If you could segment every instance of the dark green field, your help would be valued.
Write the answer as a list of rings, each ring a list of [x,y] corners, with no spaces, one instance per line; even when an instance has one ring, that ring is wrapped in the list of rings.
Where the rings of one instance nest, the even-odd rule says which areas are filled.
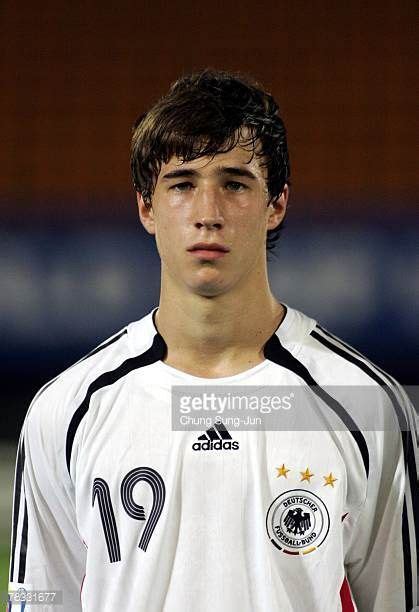
[[[0,593],[3,594],[7,592],[8,584],[9,559],[9,545],[0,546]],[[0,602],[2,607],[2,610],[4,602]]]

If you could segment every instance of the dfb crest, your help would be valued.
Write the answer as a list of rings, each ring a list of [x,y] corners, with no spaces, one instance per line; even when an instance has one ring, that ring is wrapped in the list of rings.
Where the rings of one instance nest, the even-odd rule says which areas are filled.
[[[317,549],[324,541],[328,533],[330,525],[330,517],[327,509],[320,497],[309,491],[302,489],[293,489],[280,494],[271,504],[266,515],[266,527],[269,539],[277,549],[292,555],[307,554]]]
[[[300,534],[304,534],[309,528],[311,524],[310,513],[306,512],[303,512],[303,508],[299,507],[294,508],[296,509],[290,509],[284,519],[284,524],[287,529],[288,533],[292,533],[295,535]]]

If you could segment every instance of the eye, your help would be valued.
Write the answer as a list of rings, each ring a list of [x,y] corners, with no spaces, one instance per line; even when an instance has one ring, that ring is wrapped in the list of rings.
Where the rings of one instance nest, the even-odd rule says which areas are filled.
[[[175,191],[182,192],[187,191],[194,186],[192,184],[191,182],[181,182],[183,183],[178,183],[170,187],[170,189]]]
[[[226,183],[226,187],[227,189],[235,192],[239,192],[242,191],[247,188],[247,186],[240,182],[236,181],[230,181]]]

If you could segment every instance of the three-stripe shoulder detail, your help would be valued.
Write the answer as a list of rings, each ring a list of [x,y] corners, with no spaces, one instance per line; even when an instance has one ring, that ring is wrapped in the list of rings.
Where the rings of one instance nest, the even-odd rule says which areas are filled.
[[[25,494],[23,477],[25,462],[25,447],[24,434],[22,433],[19,443],[16,464],[13,500],[13,512],[12,535],[10,562],[10,570],[9,581],[23,583],[25,578],[28,531],[28,521],[27,504]]]
[[[387,395],[392,405],[399,425],[403,449],[403,455],[406,474],[406,480],[409,486],[410,499],[405,493],[402,518],[402,536],[405,561],[405,575],[406,609],[410,610],[413,605],[413,594],[415,590],[413,571],[412,554],[417,555],[411,544],[411,532],[413,532],[413,543],[418,542],[419,532],[419,507],[418,472],[416,461],[416,444],[415,435],[410,422],[408,413],[404,409],[398,397],[399,393],[396,382],[385,372],[360,353],[323,328],[318,325],[311,333],[312,337],[329,350],[360,369],[376,383],[380,386]],[[409,524],[413,527],[409,530]]]

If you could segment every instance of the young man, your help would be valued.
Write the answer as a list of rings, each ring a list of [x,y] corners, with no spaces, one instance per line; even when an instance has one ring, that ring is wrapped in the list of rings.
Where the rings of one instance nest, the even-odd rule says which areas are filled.
[[[62,592],[65,611],[211,612],[338,611],[409,611],[417,600],[415,513],[417,496],[415,459],[414,412],[402,388],[393,379],[305,315],[279,302],[271,292],[267,276],[266,249],[273,245],[286,212],[290,179],[286,134],[275,101],[255,83],[228,73],[207,71],[177,80],[167,95],[137,122],[133,135],[132,166],[141,223],[155,238],[161,261],[161,293],[158,307],[114,336],[40,390],[29,409],[20,438],[16,473],[10,587]],[[173,431],[171,417],[171,391],[179,385],[211,387],[294,388],[303,391],[305,428],[260,431],[234,430],[218,425],[191,431]],[[377,426],[362,429],[364,415],[348,389],[377,389],[368,405]]]

